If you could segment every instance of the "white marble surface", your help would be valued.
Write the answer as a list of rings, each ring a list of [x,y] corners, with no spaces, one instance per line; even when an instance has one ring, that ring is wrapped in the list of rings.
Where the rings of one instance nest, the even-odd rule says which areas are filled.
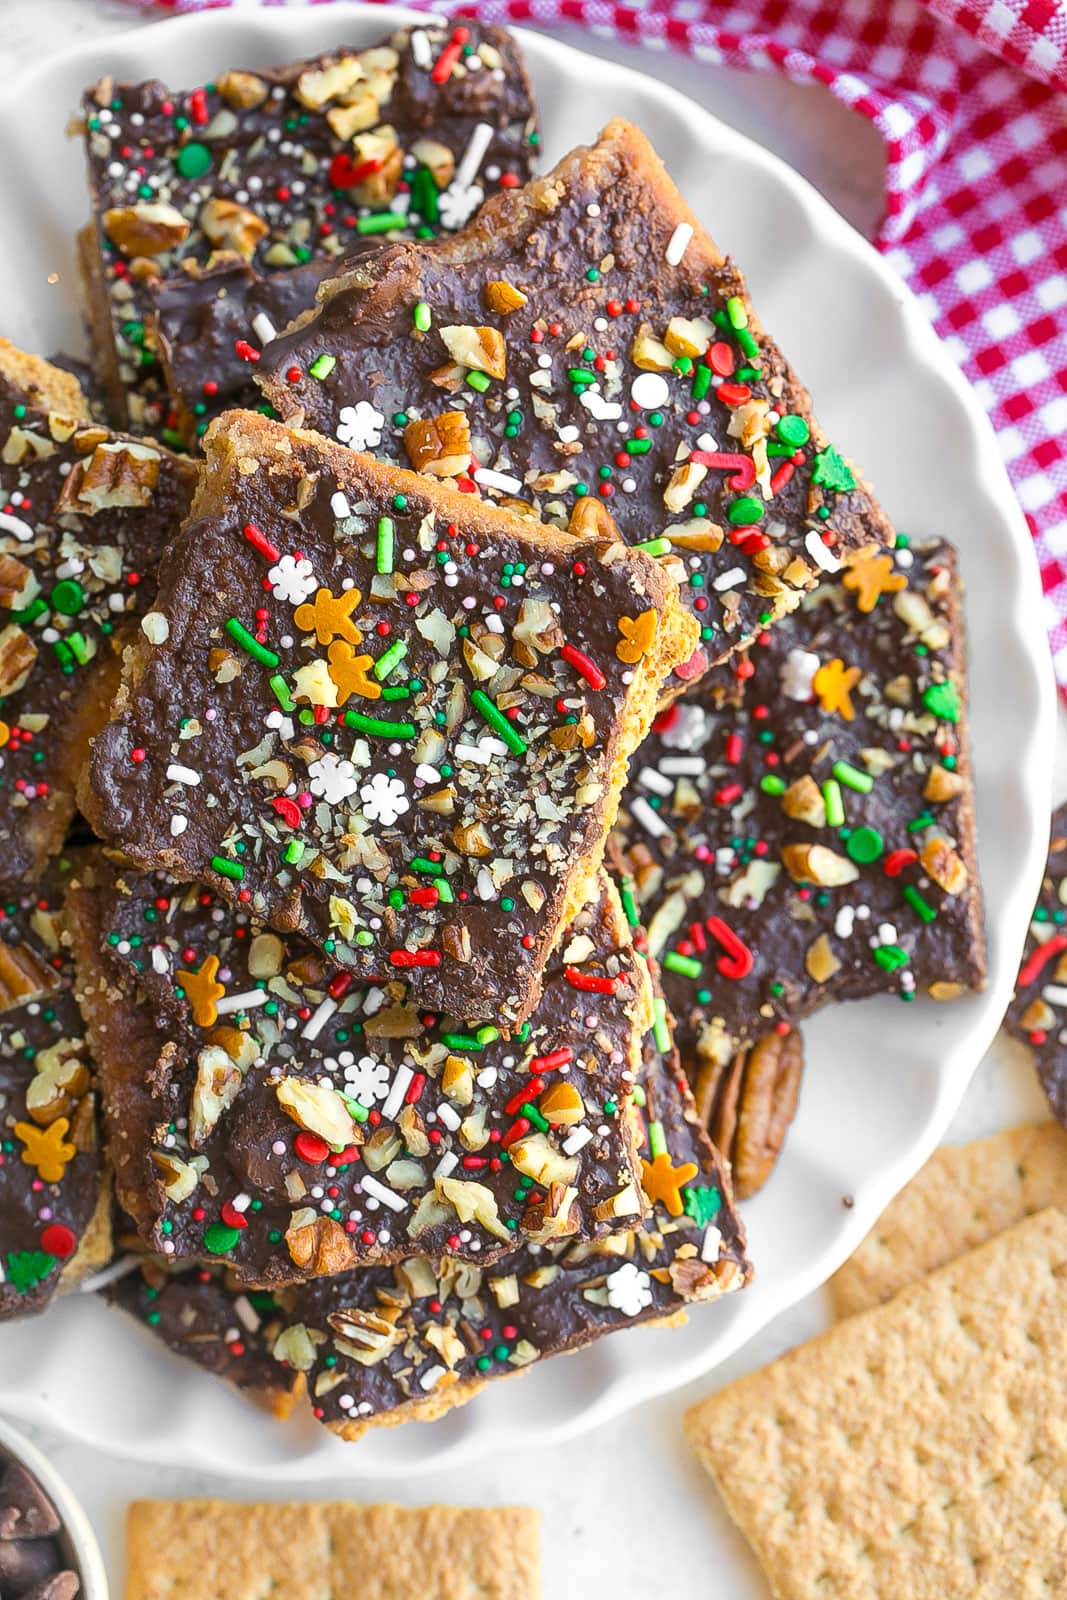
[[[629,1415],[555,1453],[508,1452],[457,1479],[421,1479],[409,1495],[392,1489],[391,1498],[491,1504],[518,1500],[542,1508],[547,1595],[552,1600],[577,1600],[595,1591],[623,1600],[701,1592],[718,1600],[765,1600],[768,1592],[755,1565],[687,1452],[681,1431],[683,1410],[709,1388],[706,1382]],[[876,224],[880,202],[881,150],[875,133],[820,91],[700,66],[666,52],[639,51],[598,39],[599,53],[641,66],[679,88],[749,135],[775,149],[817,185],[854,224],[869,234]],[[122,1511],[132,1497],[265,1493],[196,1472],[179,1459],[159,1469],[135,1466],[62,1441],[57,1433],[33,1430],[82,1499],[103,1544],[115,1593],[122,1592]],[[116,0],[0,0],[0,85],[49,52],[126,26],[168,26]],[[984,1061],[949,1133],[950,1142],[973,1138],[1043,1113],[1043,1102],[1023,1053],[1000,1043]],[[822,1295],[815,1295],[778,1321],[716,1375],[720,1383],[767,1361],[825,1325]],[[374,1481],[360,1475],[358,1447],[349,1473],[333,1487],[337,1495],[370,1500],[378,1494]],[[1060,737],[1064,755],[1059,792],[1067,792],[1067,738]],[[568,41],[583,44],[581,30],[565,30]]]

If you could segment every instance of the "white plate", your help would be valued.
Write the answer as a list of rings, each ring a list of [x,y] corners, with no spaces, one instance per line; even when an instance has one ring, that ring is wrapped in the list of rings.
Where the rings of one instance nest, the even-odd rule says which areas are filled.
[[[0,1327],[0,1407],[130,1457],[218,1470],[244,1480],[313,1481],[366,1472],[381,1481],[441,1470],[503,1448],[557,1443],[708,1371],[835,1270],[938,1141],[995,1032],[1010,992],[1047,844],[1054,698],[1036,562],[986,418],[903,285],[818,194],[781,163],[660,83],[530,33],[524,39],[540,99],[549,162],[620,113],[642,126],[714,236],[745,268],[761,315],[813,390],[821,418],[836,443],[866,466],[896,524],[913,535],[948,535],[961,549],[971,647],[972,724],[991,977],[985,994],[945,1006],[884,1000],[833,1010],[805,1025],[809,1065],[799,1114],[773,1182],[745,1211],[757,1280],[744,1295],[695,1311],[682,1331],[636,1330],[530,1372],[524,1383],[495,1383],[474,1403],[433,1424],[373,1432],[357,1448],[341,1445],[310,1421],[276,1425],[195,1368],[171,1358],[141,1331],[86,1297],[73,1297],[42,1320]],[[202,15],[114,37],[47,64],[0,106],[1,188],[6,244],[0,264],[0,330],[35,349],[81,348],[71,239],[87,211],[80,151],[62,133],[83,86],[105,72],[190,86],[229,64],[267,65],[344,42],[367,43],[410,14],[387,7],[336,6]]]

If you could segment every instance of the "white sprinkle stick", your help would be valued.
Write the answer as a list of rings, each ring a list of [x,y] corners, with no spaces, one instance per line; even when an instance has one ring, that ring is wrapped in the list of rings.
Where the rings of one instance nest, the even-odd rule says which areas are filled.
[[[191,768],[175,763],[171,763],[166,770],[166,777],[170,781],[192,786],[198,786],[201,780],[200,774]]]
[[[467,761],[482,765],[488,765],[492,758],[492,753],[484,744],[472,745],[465,743],[457,743],[454,749],[454,756],[461,761]]]
[[[398,1067],[387,1097],[380,1108],[381,1116],[384,1121],[392,1120],[399,1112],[405,1095],[414,1077],[413,1070],[402,1062]]]
[[[571,1132],[564,1141],[562,1147],[564,1154],[570,1156],[576,1154],[590,1142],[594,1136],[592,1130],[587,1127],[578,1127]]]
[[[269,344],[277,337],[277,330],[268,315],[264,312],[259,312],[252,319],[252,328],[262,347]]]
[[[460,1115],[450,1103],[443,1101],[437,1109],[437,1118],[443,1125],[451,1131],[456,1131],[460,1126],[462,1120]]]
[[[365,1173],[361,1178],[361,1185],[363,1192],[378,1200],[389,1209],[395,1212],[400,1212],[406,1209],[408,1202],[374,1177]]]
[[[631,800],[629,807],[631,814],[641,825],[648,832],[654,837],[661,837],[669,831],[666,825],[652,807],[641,796]]]
[[[413,32],[410,37],[412,57],[417,67],[427,71],[433,65],[433,58],[428,38],[425,32],[420,29]]]
[[[665,756],[660,759],[659,768],[661,773],[672,776],[698,776],[706,770],[707,762],[700,756]]]
[[[326,996],[321,1002],[302,1030],[301,1037],[307,1040],[314,1041],[337,1008],[337,1003],[332,997]]]
[[[420,1388],[427,1392],[432,1391],[446,1374],[446,1368],[440,1364],[435,1364],[426,1370],[418,1380]]]
[[[348,518],[351,514],[350,504],[346,496],[339,490],[333,494],[330,502],[333,515],[339,519]]]
[[[1042,997],[1052,1005],[1062,1006],[1067,1005],[1067,987],[1061,985],[1049,984],[1042,989]]]
[[[181,836],[186,830],[188,826],[188,819],[182,815],[176,814],[171,817],[170,826],[171,835],[176,838]]]
[[[469,187],[479,170],[493,135],[493,127],[486,123],[480,123],[475,126],[463,155],[456,170],[453,182],[461,192]]]
[[[166,949],[159,945],[154,945],[151,952],[151,960],[153,971],[160,975],[166,975],[170,970],[170,963]]]
[[[705,1231],[701,1249],[701,1259],[706,1262],[714,1262],[718,1260],[722,1242],[722,1233],[715,1225],[709,1225]]]
[[[513,494],[519,493],[523,487],[521,480],[509,475],[486,468],[477,468],[473,475],[475,481],[478,485],[498,489],[504,493]]]
[[[677,225],[668,244],[665,258],[668,265],[673,266],[679,265],[694,234],[693,226],[684,222]]]
[[[446,1151],[441,1157],[434,1169],[434,1178],[444,1178],[450,1176],[459,1164],[459,1157],[455,1152]]]
[[[670,780],[654,768],[643,767],[638,775],[638,781],[641,786],[648,789],[661,796],[668,797],[673,793],[674,786]]]
[[[216,1008],[219,1015],[245,1010],[250,1010],[264,1004],[270,999],[270,995],[267,991],[258,989],[234,995],[227,995],[218,1000]]]
[[[819,567],[824,571],[830,573],[835,573],[840,570],[842,563],[826,546],[817,530],[811,528],[805,536],[805,547],[808,553]]]

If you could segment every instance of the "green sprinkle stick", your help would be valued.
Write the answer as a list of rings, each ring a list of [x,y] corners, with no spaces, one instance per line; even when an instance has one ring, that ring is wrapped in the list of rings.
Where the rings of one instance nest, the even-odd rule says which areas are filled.
[[[416,728],[412,722],[393,722],[368,716],[354,711],[347,711],[344,716],[345,726],[373,737],[392,739],[410,739],[416,737]]]
[[[835,779],[829,779],[822,785],[822,793],[825,805],[827,824],[832,827],[839,827],[845,822],[845,814],[840,785]]]
[[[393,572],[395,535],[395,527],[391,518],[383,516],[379,518],[377,530],[376,557],[376,569],[379,574],[389,574]]]
[[[226,623],[226,631],[234,641],[251,656],[265,666],[275,668],[280,664],[278,655],[261,644],[237,618],[229,618]]]
[[[683,976],[695,979],[701,974],[701,963],[694,958],[684,956],[677,951],[667,951],[663,958],[663,966],[669,970],[676,972]]]
[[[484,691],[476,688],[471,691],[471,703],[491,728],[497,732],[513,754],[522,755],[526,753],[528,747],[507,718]]]
[[[244,867],[239,863],[222,856],[216,855],[212,857],[211,864],[212,869],[222,876],[238,882],[244,879]]]
[[[649,1126],[649,1144],[651,1153],[654,1158],[667,1153],[667,1146],[662,1124],[658,1121],[650,1121]]]
[[[833,777],[848,788],[861,793],[869,793],[873,787],[873,779],[867,774],[857,769],[844,761],[836,761],[832,768]]]
[[[654,998],[653,1021],[653,1031],[655,1043],[658,1050],[665,1055],[671,1048],[671,1035],[666,1019],[666,1001],[661,995]]]
[[[935,908],[930,905],[913,885],[905,885],[903,891],[903,897],[924,923],[929,923],[935,920],[937,915]]]
[[[407,654],[408,646],[403,640],[396,640],[378,659],[373,668],[374,677],[381,681],[390,675],[393,670],[397,667]]]

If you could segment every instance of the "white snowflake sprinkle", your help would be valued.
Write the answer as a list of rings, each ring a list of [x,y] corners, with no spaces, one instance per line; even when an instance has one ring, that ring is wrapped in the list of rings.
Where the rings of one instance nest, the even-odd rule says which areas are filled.
[[[359,789],[364,815],[368,820],[390,826],[411,807],[404,784],[399,778],[379,773],[374,775]]]
[[[368,1108],[385,1098],[391,1081],[391,1071],[388,1064],[367,1055],[345,1068],[345,1086],[347,1094]]]
[[[625,1262],[605,1279],[610,1306],[627,1316],[634,1317],[651,1304],[652,1298],[649,1275],[631,1262]]]
[[[338,440],[343,444],[354,449],[364,451],[376,448],[381,442],[384,415],[368,402],[360,400],[355,406],[347,406],[341,409],[336,431]]]
[[[308,766],[311,793],[332,805],[341,803],[355,793],[358,786],[354,765],[349,761],[330,751]]]
[[[303,557],[299,558],[287,554],[281,557],[278,563],[271,568],[268,575],[275,597],[296,606],[305,602],[317,586],[311,561]]]

